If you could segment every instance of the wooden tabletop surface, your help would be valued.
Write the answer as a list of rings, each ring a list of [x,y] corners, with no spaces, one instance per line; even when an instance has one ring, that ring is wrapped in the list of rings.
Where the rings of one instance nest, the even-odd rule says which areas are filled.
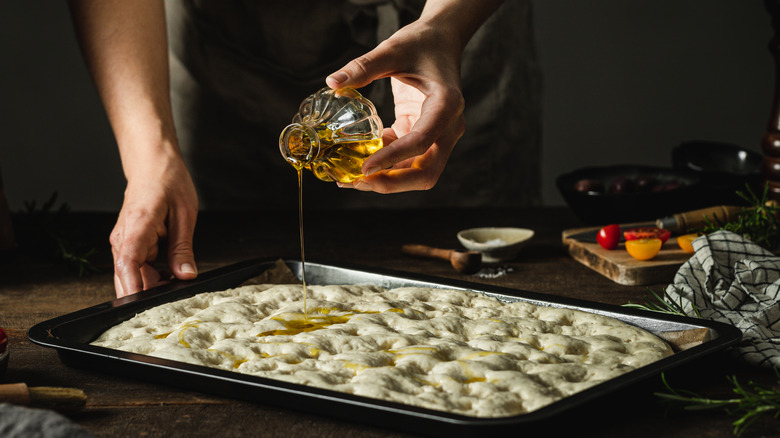
[[[160,436],[213,437],[253,436],[396,437],[413,435],[398,431],[395,424],[362,424],[360,417],[351,422],[330,417],[326,411],[315,414],[275,407],[272,399],[263,405],[151,383],[106,372],[92,372],[63,365],[55,350],[31,344],[25,332],[36,323],[114,299],[108,238],[115,216],[103,213],[69,213],[58,226],[80,242],[97,249],[95,264],[101,271],[82,278],[51,255],[52,250],[30,236],[40,235],[40,227],[31,217],[19,214],[14,217],[20,249],[2,254],[0,261],[0,325],[9,333],[11,353],[9,367],[0,383],[24,382],[31,386],[56,386],[81,388],[88,397],[86,409],[68,417],[100,437]],[[306,212],[306,258],[416,273],[619,305],[644,302],[652,289],[660,293],[671,279],[661,278],[656,285],[621,286],[571,259],[560,241],[563,229],[581,226],[566,208],[502,210]],[[555,436],[566,432],[589,437],[731,437],[734,418],[719,411],[693,412],[671,409],[652,393],[664,390],[659,376],[613,393],[552,419],[528,425],[524,432],[547,431]],[[196,233],[195,250],[201,272],[253,258],[299,257],[297,211],[275,213],[201,214]],[[496,265],[510,271],[494,278],[459,274],[445,261],[412,258],[400,252],[402,243],[418,243],[444,248],[460,248],[455,234],[461,229],[487,226],[514,226],[534,229],[536,234],[517,259]],[[695,391],[711,397],[730,397],[731,387],[726,377],[734,375],[744,384],[753,381],[769,385],[776,381],[773,371],[744,365],[723,352],[668,371],[665,377],[674,387]],[[774,436],[780,432],[777,419],[760,419],[743,436]]]

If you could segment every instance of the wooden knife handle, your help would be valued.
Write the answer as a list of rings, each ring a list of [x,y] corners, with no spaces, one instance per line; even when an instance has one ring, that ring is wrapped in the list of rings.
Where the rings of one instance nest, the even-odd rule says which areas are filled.
[[[738,206],[732,206],[720,205],[676,214],[667,218],[659,219],[657,223],[659,227],[669,229],[674,232],[683,233],[701,227],[705,224],[706,219],[714,222],[716,219],[723,222],[732,220],[738,212],[742,211],[745,208]]]

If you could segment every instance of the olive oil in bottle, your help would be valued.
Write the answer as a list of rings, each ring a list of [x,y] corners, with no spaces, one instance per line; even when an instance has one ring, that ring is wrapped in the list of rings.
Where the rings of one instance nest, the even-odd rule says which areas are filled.
[[[372,154],[383,147],[382,138],[365,139],[350,141],[334,142],[329,131],[321,126],[314,130],[318,140],[318,146],[315,154],[313,143],[307,130],[297,129],[291,132],[287,140],[290,153],[286,158],[294,167],[298,163],[302,163],[301,167],[310,170],[320,181],[350,183],[362,175],[362,164]]]

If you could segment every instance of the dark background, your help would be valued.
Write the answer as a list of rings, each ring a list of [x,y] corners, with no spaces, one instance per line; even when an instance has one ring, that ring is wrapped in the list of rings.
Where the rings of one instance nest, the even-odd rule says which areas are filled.
[[[555,176],[584,165],[635,164],[669,166],[671,147],[685,140],[710,140],[736,143],[759,150],[774,91],[772,59],[766,46],[772,34],[769,17],[761,1],[707,0],[662,0],[651,2],[616,0],[535,0],[536,32],[544,78],[542,192],[545,205],[564,204],[554,185]],[[0,170],[12,211],[18,211],[28,201],[44,202],[54,191],[75,210],[113,211],[121,205],[124,180],[112,134],[76,45],[65,1],[0,0]]]

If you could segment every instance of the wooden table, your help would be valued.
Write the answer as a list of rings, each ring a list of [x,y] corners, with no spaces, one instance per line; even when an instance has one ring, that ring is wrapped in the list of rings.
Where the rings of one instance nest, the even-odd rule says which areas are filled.
[[[103,271],[81,278],[52,258],[25,244],[12,254],[5,254],[0,265],[0,325],[9,333],[11,349],[10,366],[0,383],[25,382],[32,386],[58,386],[82,388],[89,398],[86,410],[70,417],[100,437],[149,436],[223,437],[240,436],[271,436],[396,437],[408,435],[391,430],[390,425],[368,425],[331,419],[324,411],[321,416],[246,402],[121,377],[65,367],[53,350],[31,344],[25,332],[37,322],[114,299],[108,236],[115,218],[108,214],[70,213],[62,226],[99,251],[96,263]],[[615,304],[644,302],[649,290],[662,291],[669,279],[660,279],[657,285],[634,287],[618,285],[569,258],[560,242],[562,230],[580,225],[565,207],[512,210],[306,212],[305,222],[307,258],[418,273]],[[660,378],[641,383],[549,421],[524,429],[523,434],[548,428],[581,436],[606,437],[732,437],[731,418],[716,410],[699,413],[669,410],[652,393],[663,389]],[[201,271],[256,257],[299,257],[297,211],[276,213],[201,214],[196,233],[196,253]],[[515,271],[493,279],[458,274],[445,261],[413,259],[401,253],[401,243],[420,243],[445,248],[458,248],[457,230],[481,226],[515,226],[536,229],[536,235],[517,260],[501,264]],[[745,384],[750,380],[765,383],[774,382],[773,372],[741,364],[722,354],[669,371],[667,378],[676,387],[700,392],[713,397],[728,396],[731,388],[725,377],[734,374]],[[766,436],[779,433],[777,420],[762,419],[744,436]],[[15,223],[19,240],[30,233],[30,219],[16,215]]]

